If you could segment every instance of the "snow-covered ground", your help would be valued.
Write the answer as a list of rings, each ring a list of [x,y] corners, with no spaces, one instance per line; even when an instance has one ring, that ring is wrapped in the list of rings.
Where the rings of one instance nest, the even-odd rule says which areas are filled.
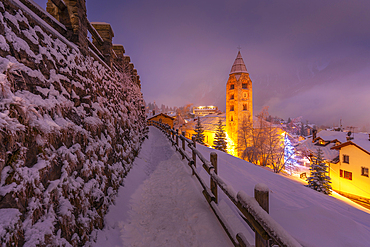
[[[105,221],[107,226],[101,231],[95,232],[98,241],[92,246],[232,246],[202,195],[200,186],[191,174],[190,170],[160,131],[151,126],[148,140],[144,142],[141,152],[125,181],[125,185],[121,187],[115,205],[111,207]],[[300,243],[304,246],[332,247],[345,246],[370,246],[370,211],[337,195],[333,197],[322,194],[305,187],[302,182],[295,178],[277,174],[224,153],[200,145],[196,147],[208,158],[210,152],[218,152],[218,175],[236,191],[244,190],[248,195],[253,196],[254,186],[258,183],[265,183],[270,188],[270,215]],[[236,232],[243,232],[250,243],[254,242],[253,233],[238,215],[236,209],[223,193],[219,194],[219,207]],[[198,170],[207,182],[208,176],[199,165]]]
[[[328,196],[305,187],[303,182],[294,177],[277,174],[263,168],[244,161],[227,154],[199,145],[196,147],[201,151],[204,156],[209,158],[209,153],[217,151],[218,157],[218,174],[225,182],[233,187],[235,191],[244,190],[248,195],[253,196],[254,188],[257,183],[264,183],[270,188],[270,215],[303,246],[331,247],[370,246],[370,211],[338,195]],[[221,194],[221,199],[220,206],[223,204],[232,205],[225,200],[225,196]],[[252,244],[251,234],[245,233],[246,236]],[[202,175],[207,177],[204,171]],[[245,230],[241,230],[244,234]]]
[[[105,228],[101,231],[94,232],[92,236],[97,235],[97,243],[89,243],[93,246],[176,246],[213,246],[233,246],[211,210],[208,204],[201,193],[201,187],[191,175],[191,171],[186,162],[182,161],[180,156],[171,145],[165,136],[156,128],[150,126],[149,139],[144,141],[141,152],[134,162],[134,166],[124,181],[124,186],[119,189],[115,205],[111,206],[105,220]]]

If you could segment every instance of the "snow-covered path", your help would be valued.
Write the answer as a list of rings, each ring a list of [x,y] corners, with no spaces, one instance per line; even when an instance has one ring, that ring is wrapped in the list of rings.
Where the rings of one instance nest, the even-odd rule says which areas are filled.
[[[191,171],[163,134],[156,128],[150,126],[149,139],[144,142],[140,153],[134,162],[134,166],[126,178],[123,186],[119,190],[115,205],[111,206],[105,220],[105,228],[101,231],[96,231],[93,235],[97,235],[97,242],[91,245],[96,246],[204,246],[233,246],[211,210],[201,193],[201,188],[191,175]]]

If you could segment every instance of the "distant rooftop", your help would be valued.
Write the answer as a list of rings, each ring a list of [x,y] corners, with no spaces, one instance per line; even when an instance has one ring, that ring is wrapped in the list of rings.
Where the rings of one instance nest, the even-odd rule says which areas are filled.
[[[361,133],[351,133],[351,138],[347,140],[348,132],[333,131],[327,130],[322,130],[317,133],[317,137],[320,137],[323,141],[332,142],[328,144],[323,146],[317,144],[318,141],[312,142],[312,137],[307,139],[300,144],[301,147],[306,148],[311,152],[315,152],[319,148],[322,150],[324,158],[329,161],[333,161],[339,154],[338,148],[334,147],[340,147],[351,144],[354,144],[360,147],[366,151],[370,153],[370,147],[369,134]],[[335,143],[331,141],[337,141],[342,144]]]
[[[248,73],[242,57],[240,51],[239,51],[233,65],[231,69],[230,74],[239,73]]]

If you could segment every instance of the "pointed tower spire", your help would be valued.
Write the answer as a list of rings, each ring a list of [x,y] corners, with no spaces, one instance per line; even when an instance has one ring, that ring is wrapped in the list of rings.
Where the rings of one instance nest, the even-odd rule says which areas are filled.
[[[240,51],[239,51],[233,65],[231,69],[230,74],[237,73],[248,73],[242,57]]]

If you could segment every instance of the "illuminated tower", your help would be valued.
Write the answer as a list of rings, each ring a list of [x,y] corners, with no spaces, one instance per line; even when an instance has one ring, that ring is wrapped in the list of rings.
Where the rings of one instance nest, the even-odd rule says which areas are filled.
[[[250,78],[240,52],[239,51],[230,72],[228,80],[226,86],[226,131],[228,135],[234,143],[236,150],[239,150],[242,144],[238,138],[238,131],[242,125],[244,121],[248,121],[253,124],[253,112],[252,89],[252,82]]]

